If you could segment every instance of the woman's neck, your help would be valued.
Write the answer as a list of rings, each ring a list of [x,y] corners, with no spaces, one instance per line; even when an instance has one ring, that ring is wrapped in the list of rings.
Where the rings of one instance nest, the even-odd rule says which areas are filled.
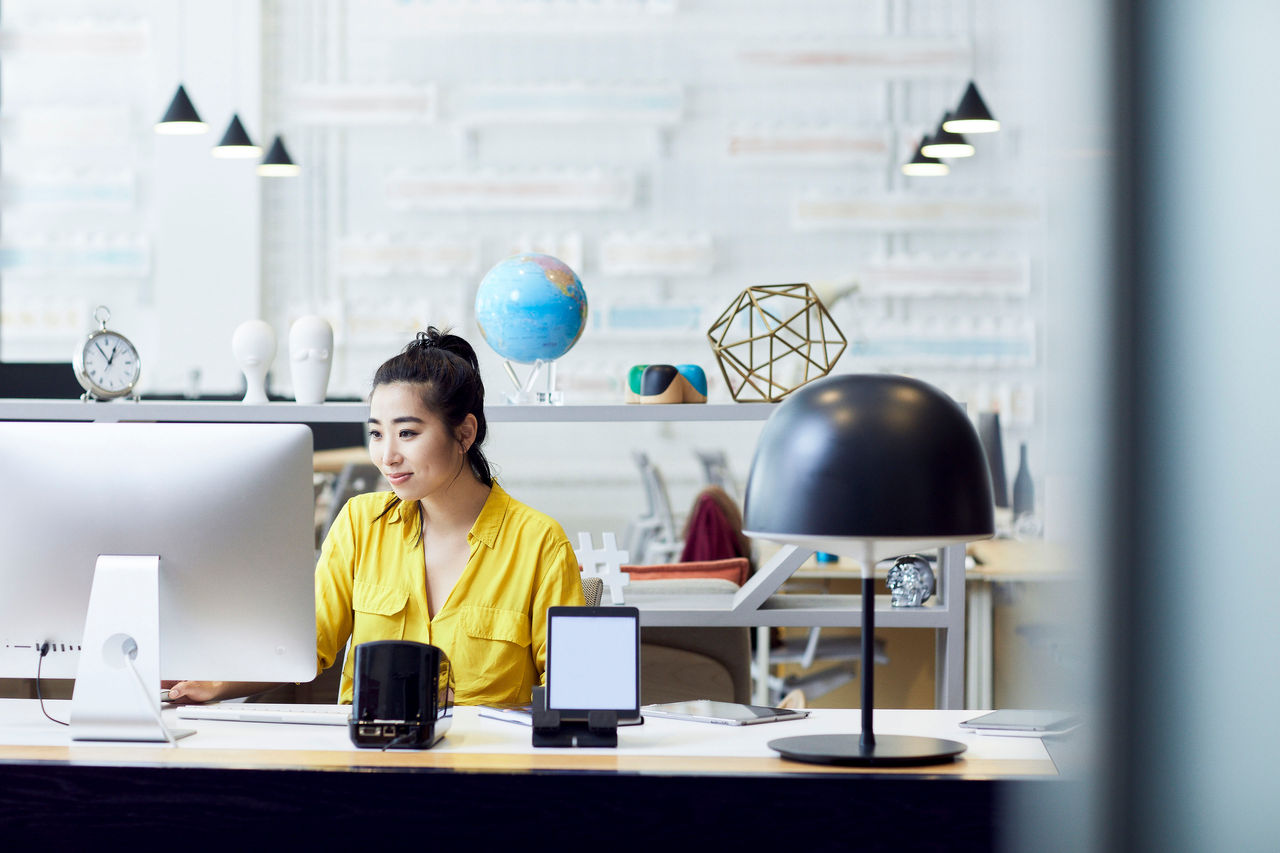
[[[438,531],[460,531],[465,533],[472,528],[490,494],[491,487],[477,480],[471,472],[469,466],[465,466],[455,480],[447,488],[419,500],[424,524],[430,524]]]

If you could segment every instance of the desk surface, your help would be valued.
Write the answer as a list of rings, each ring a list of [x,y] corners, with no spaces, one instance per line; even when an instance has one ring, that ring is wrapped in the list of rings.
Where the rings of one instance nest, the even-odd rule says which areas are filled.
[[[250,842],[251,848],[282,842],[292,849],[366,848],[412,836],[439,846],[493,849],[580,849],[593,838],[623,850],[695,849],[716,844],[759,849],[848,850],[854,825],[859,845],[905,853],[928,850],[992,850],[1010,825],[1006,807],[1012,790],[1050,785],[1067,797],[1079,783],[1059,777],[1040,740],[973,735],[957,728],[970,711],[878,711],[878,732],[934,735],[964,741],[970,748],[958,762],[936,767],[870,770],[787,763],[766,747],[772,738],[809,733],[858,732],[859,711],[819,709],[807,720],[742,727],[654,719],[620,731],[618,749],[532,749],[528,727],[478,717],[473,708],[460,708],[444,741],[428,751],[360,751],[350,744],[345,728],[190,720],[198,732],[176,746],[70,743],[67,729],[44,720],[33,700],[0,700],[0,827],[13,850],[48,842],[98,844],[105,838],[182,839],[181,849]],[[49,702],[53,715],[65,720],[68,702]]]
[[[1055,775],[1055,767],[1038,738],[982,736],[961,730],[957,724],[978,712],[964,711],[885,710],[876,712],[876,731],[950,738],[970,746],[958,762],[927,768],[878,768],[873,770],[802,764],[783,760],[766,745],[772,739],[794,735],[860,731],[858,710],[815,709],[806,720],[738,727],[648,718],[643,726],[620,728],[618,749],[534,749],[528,727],[478,716],[476,708],[460,707],[443,742],[426,751],[356,749],[351,743],[345,727],[177,719],[174,709],[163,712],[172,725],[195,728],[197,733],[180,741],[178,746],[70,742],[68,729],[45,720],[34,700],[0,700],[0,762],[48,762],[119,766],[134,765],[231,768],[364,769],[426,768],[502,772],[569,771],[683,774],[901,773],[990,778]],[[66,720],[68,701],[46,702],[52,716]]]

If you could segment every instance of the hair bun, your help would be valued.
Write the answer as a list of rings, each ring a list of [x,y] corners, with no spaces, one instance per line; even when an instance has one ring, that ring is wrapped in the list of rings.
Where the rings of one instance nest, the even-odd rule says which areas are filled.
[[[438,346],[440,342],[438,330],[434,327],[429,327],[428,331],[418,332],[414,343],[417,347],[424,348],[433,348]]]

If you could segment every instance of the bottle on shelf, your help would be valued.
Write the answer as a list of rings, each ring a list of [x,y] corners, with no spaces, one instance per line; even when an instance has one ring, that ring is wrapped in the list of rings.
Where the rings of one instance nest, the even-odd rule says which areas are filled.
[[[1016,538],[1025,538],[1036,535],[1038,526],[1035,513],[1034,485],[1028,462],[1028,447],[1026,441],[1020,444],[1020,460],[1012,491],[1012,511]]]

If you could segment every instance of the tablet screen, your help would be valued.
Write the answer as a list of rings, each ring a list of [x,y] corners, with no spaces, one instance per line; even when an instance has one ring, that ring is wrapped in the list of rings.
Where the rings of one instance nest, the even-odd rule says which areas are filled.
[[[573,713],[594,710],[616,710],[623,716],[635,716],[639,708],[639,611],[635,607],[552,607],[548,609],[547,708]]]

